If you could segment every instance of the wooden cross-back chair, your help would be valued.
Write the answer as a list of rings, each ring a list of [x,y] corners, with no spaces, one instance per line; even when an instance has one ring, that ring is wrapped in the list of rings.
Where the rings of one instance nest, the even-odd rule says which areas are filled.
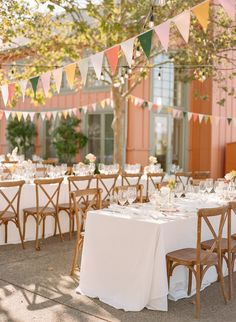
[[[35,176],[36,178],[45,177],[47,176],[47,167],[36,167]]]
[[[71,275],[73,275],[75,271],[78,267],[78,260],[79,254],[82,249],[84,234],[84,224],[86,217],[88,211],[94,209],[101,209],[102,204],[101,201],[101,189],[87,189],[83,190],[78,190],[70,193],[71,205],[72,205],[76,220],[77,232],[77,237],[72,264],[71,271]]]
[[[192,177],[193,179],[202,180],[210,178],[210,171],[194,171],[192,175]]]
[[[92,181],[94,177],[91,175],[87,176],[70,176],[66,179],[68,179],[68,185],[69,193],[68,198],[69,196],[69,202],[67,203],[60,203],[58,206],[58,215],[62,211],[63,211],[68,215],[69,219],[69,239],[73,238],[72,237],[72,233],[74,232],[74,213],[72,205],[71,207],[71,202],[70,193],[74,191],[80,190],[89,189]]]
[[[155,188],[154,189],[158,188],[157,187],[157,184],[161,184],[163,182],[165,175],[165,173],[147,173],[147,177],[146,190],[146,201],[150,200],[149,199],[149,194],[150,186]]]
[[[136,185],[140,183],[141,178],[143,174],[143,173],[139,172],[141,173],[130,173],[122,172],[121,177],[122,175],[122,183],[123,187],[125,185]]]
[[[117,195],[119,192],[119,191],[124,190],[128,190],[129,187],[133,187],[136,188],[136,200],[133,202],[138,202],[142,203],[143,201],[143,186],[142,184],[138,184],[136,185],[132,185],[120,186],[116,186],[114,190],[114,191]]]
[[[199,209],[198,213],[197,228],[197,244],[196,248],[187,248],[178,250],[171,252],[166,255],[167,263],[167,268],[168,284],[170,281],[170,276],[172,276],[173,270],[180,265],[185,266],[189,271],[188,291],[188,295],[191,295],[192,278],[192,274],[194,274],[196,282],[196,317],[200,318],[200,291],[203,278],[208,269],[213,266],[216,268],[222,291],[225,302],[227,302],[227,298],[224,286],[224,282],[222,270],[222,260],[221,245],[223,229],[228,215],[228,207],[220,207],[216,208]],[[210,249],[204,251],[201,246],[202,242],[202,230],[203,222],[206,224],[213,237],[213,243]],[[211,220],[213,218],[219,220],[215,224],[216,230],[213,226]]]
[[[27,208],[23,209],[24,218],[23,219],[23,236],[25,239],[26,227],[26,223],[29,216],[31,216],[35,219],[36,223],[36,229],[35,246],[36,250],[40,250],[39,233],[39,228],[42,222],[43,226],[42,237],[43,239],[45,236],[45,223],[46,217],[51,216],[55,219],[55,223],[54,236],[56,235],[57,229],[57,225],[58,227],[61,240],[63,239],[62,236],[60,225],[58,217],[58,204],[61,185],[63,178],[58,178],[54,179],[36,179],[34,180],[36,191],[36,207]],[[42,203],[41,198],[43,197],[47,200],[43,204],[43,206],[41,206]],[[51,191],[47,191],[48,187]]]
[[[175,181],[177,182],[181,182],[185,188],[186,184],[187,186],[192,175],[192,173],[190,172],[176,172],[175,175]]]
[[[22,188],[25,182],[24,180],[19,180],[21,181],[7,182],[0,182],[0,193],[1,207],[2,207],[4,208],[0,210],[0,225],[5,225],[5,243],[7,243],[8,239],[7,229],[8,227],[8,223],[11,222],[15,224],[19,232],[20,237],[23,249],[24,249],[24,245],[23,238],[20,225],[19,216],[20,199]],[[5,207],[2,206],[5,203]]]
[[[97,189],[102,189],[103,192],[102,197],[102,207],[105,207],[109,205],[110,201],[112,198],[114,193],[114,189],[116,186],[117,180],[119,176],[119,174],[99,174],[96,176],[97,182]]]

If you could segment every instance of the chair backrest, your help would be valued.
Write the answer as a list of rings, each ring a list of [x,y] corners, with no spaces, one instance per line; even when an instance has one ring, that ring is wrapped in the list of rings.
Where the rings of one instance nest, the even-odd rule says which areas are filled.
[[[103,193],[102,197],[102,201],[109,200],[111,199],[114,193],[114,189],[116,185],[117,180],[119,176],[119,174],[99,174],[96,176],[97,182],[97,189],[102,189]]]
[[[139,172],[141,173],[130,173],[122,172],[121,177],[122,175],[122,183],[123,187],[125,185],[136,185],[140,183],[141,178],[143,174],[143,173]]]
[[[42,213],[48,207],[53,208],[56,212],[58,208],[59,197],[61,184],[62,184],[63,178],[57,178],[53,179],[49,178],[51,179],[35,179],[34,182],[36,186],[36,203],[37,213]],[[43,206],[41,206],[42,201],[43,202]],[[46,190],[48,188],[50,191]],[[45,201],[42,200],[45,199]]]
[[[91,175],[87,175],[89,176],[70,176],[66,179],[68,179],[69,187],[69,193],[78,190],[85,190],[90,188],[91,182],[92,181],[94,177]]]
[[[229,209],[228,205],[223,207],[211,208],[203,208],[198,210],[197,236],[197,264],[200,264],[201,261],[205,261],[214,251],[216,248],[218,256],[220,259],[221,257],[221,243],[223,231],[223,229],[229,214]],[[201,259],[201,250],[202,234],[202,230],[203,222],[206,224],[211,233],[212,237],[214,241],[211,248],[206,253],[205,257]],[[215,218],[218,217],[214,224],[213,223],[211,219]]]
[[[202,180],[202,179],[206,179],[210,178],[210,171],[194,171],[192,176],[194,180],[195,179]]]
[[[120,186],[116,186],[114,190],[118,195],[119,191],[124,190],[128,190],[129,187],[135,187],[136,189],[136,198],[135,202],[141,202],[142,204],[143,200],[143,186],[142,184],[139,184],[135,185],[130,185]]]
[[[20,199],[22,187],[23,186],[25,182],[24,180],[20,180],[20,181],[7,182],[7,181],[0,182],[0,187],[1,207],[5,204],[4,208],[0,210],[0,222],[1,222],[4,215],[7,211],[10,211],[14,213],[15,217],[19,216],[19,211]]]
[[[175,175],[175,180],[176,182],[180,182],[185,186],[189,183],[190,177],[191,179],[192,173],[190,172],[176,172]]]
[[[36,178],[45,177],[47,176],[47,168],[45,167],[36,167],[35,176]]]
[[[146,196],[148,200],[148,198],[150,187],[150,185],[156,189],[157,185],[158,184],[162,183],[165,175],[165,173],[147,173],[147,177],[146,190]]]

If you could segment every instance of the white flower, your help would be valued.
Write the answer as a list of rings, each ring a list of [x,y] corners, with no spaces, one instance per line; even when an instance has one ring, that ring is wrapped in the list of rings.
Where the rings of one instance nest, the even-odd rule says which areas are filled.
[[[170,193],[170,188],[168,187],[161,187],[160,190],[161,195],[164,196]]]
[[[232,180],[234,177],[231,171],[229,174],[228,172],[225,176],[225,179],[228,181]]]
[[[96,159],[96,156],[91,153],[90,153],[86,155],[85,159],[89,161],[91,163],[95,163]]]
[[[152,164],[156,164],[157,162],[157,158],[153,156],[150,156],[149,159],[149,163]]]
[[[12,152],[12,156],[16,156],[18,151],[18,147],[15,147]]]

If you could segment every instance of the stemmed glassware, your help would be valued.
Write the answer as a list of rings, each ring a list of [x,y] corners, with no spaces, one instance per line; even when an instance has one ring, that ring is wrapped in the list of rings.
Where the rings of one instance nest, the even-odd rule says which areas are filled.
[[[202,198],[203,198],[206,191],[206,185],[205,181],[200,181],[199,186],[199,190],[202,196]]]
[[[120,189],[117,194],[117,198],[120,205],[123,206],[124,206],[127,201],[127,190],[125,189]]]
[[[206,191],[209,193],[207,194],[211,193],[211,192],[213,188],[213,179],[206,179],[205,183],[206,189]]]
[[[130,206],[136,199],[136,194],[137,190],[136,192],[136,187],[133,187],[131,186],[127,188],[127,200]]]
[[[175,194],[178,199],[181,197],[184,192],[184,187],[182,183],[181,182],[177,182],[175,187],[174,190]]]

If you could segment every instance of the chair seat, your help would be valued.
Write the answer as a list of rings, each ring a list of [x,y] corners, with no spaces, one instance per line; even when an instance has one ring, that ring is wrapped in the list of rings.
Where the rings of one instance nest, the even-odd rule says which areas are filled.
[[[63,203],[58,205],[60,211],[61,210],[66,210],[70,209],[70,204],[68,203]]]
[[[10,220],[14,218],[16,218],[16,216],[14,212],[8,211],[5,212],[1,211],[0,214],[0,221],[5,221]]]
[[[177,262],[183,265],[193,265],[196,263],[197,259],[197,255],[196,248],[184,248],[186,249],[182,249],[171,252],[166,255],[168,259],[174,262]],[[208,252],[204,250],[201,250],[200,259],[201,259],[201,263],[205,265],[214,264],[216,264],[218,260],[216,252],[209,255],[208,256],[205,260],[204,257],[208,254]]]
[[[202,242],[201,245],[202,249],[206,250],[211,248],[215,240],[213,239]],[[221,245],[221,249],[223,253],[226,253],[228,250],[228,242],[227,238],[222,238]],[[235,253],[236,251],[236,240],[231,239],[233,240],[231,242],[232,252]],[[214,248],[214,252],[218,251],[216,250],[218,249]]]
[[[40,214],[48,215],[55,214],[55,209],[50,207],[45,207],[47,208],[41,207],[38,208]],[[23,209],[24,213],[35,214],[37,214],[37,208],[35,207],[30,207],[32,208],[27,208]]]

